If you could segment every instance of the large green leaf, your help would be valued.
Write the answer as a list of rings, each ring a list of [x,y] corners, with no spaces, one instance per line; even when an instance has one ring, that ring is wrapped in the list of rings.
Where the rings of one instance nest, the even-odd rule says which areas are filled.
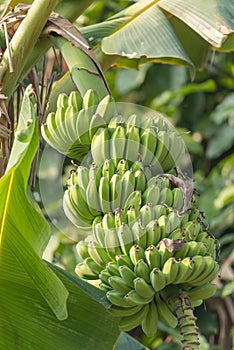
[[[72,277],[64,271],[54,266],[49,264],[46,268],[55,273],[69,291],[69,295],[67,304],[69,317],[63,321],[58,320],[51,311],[47,304],[26,274],[22,271],[21,266],[16,264],[8,267],[8,279],[0,282],[0,292],[2,305],[0,309],[0,348],[12,350],[60,350],[95,350],[112,349],[119,336],[118,326],[114,317],[106,310],[107,305],[105,294],[98,289],[87,283],[77,278]]]
[[[216,0],[203,1],[201,0],[195,2],[191,0],[142,0],[113,16],[107,21],[82,28],[82,32],[92,46],[96,47],[99,43],[104,54],[128,58],[128,60],[118,59],[116,65],[132,68],[137,67],[137,65],[147,62],[156,62],[186,65],[190,67],[202,68],[206,62],[211,45],[220,50],[229,51],[234,49],[233,33],[234,27],[232,12],[234,4],[227,0],[222,1]],[[104,55],[102,61],[109,60]],[[132,61],[136,61],[133,65]]]
[[[0,180],[0,270],[0,275],[1,283],[4,284],[8,279],[8,270],[9,266],[21,265],[21,271],[25,271],[52,309],[59,319],[64,319],[67,317],[66,304],[68,293],[66,289],[59,279],[44,266],[40,257],[49,239],[49,227],[44,218],[40,215],[36,206],[28,202],[34,203],[27,193],[27,184],[31,163],[38,145],[37,126],[37,122],[34,109],[32,102],[33,98],[33,93],[30,87],[26,91],[23,101],[20,115],[17,136],[12,151],[6,173]]]
[[[155,5],[155,1],[151,1],[151,4],[146,4],[145,9],[138,12],[137,13],[133,12],[132,16],[127,18],[123,26],[122,25],[110,35],[102,40],[102,49],[104,53],[113,55],[116,54],[130,58],[138,58],[145,57],[150,59],[161,58],[170,63],[181,61],[182,64],[192,65],[192,63],[182,47],[171,26],[164,13]]]
[[[1,278],[6,279],[4,267],[11,261],[13,265],[20,262],[23,268],[30,276],[36,285],[59,318],[66,318],[65,304],[67,296],[67,292],[59,280],[44,267],[38,255],[41,255],[49,238],[49,228],[47,224],[34,207],[28,203],[26,192],[27,181],[30,169],[31,162],[37,148],[37,124],[34,109],[31,101],[32,95],[32,91],[28,89],[25,94],[21,111],[18,128],[18,137],[15,141],[5,176],[0,181],[0,191],[1,199],[0,208],[1,224],[0,228],[1,246],[0,254],[1,272]],[[12,254],[7,254],[8,250]],[[8,256],[7,260],[5,254]]]

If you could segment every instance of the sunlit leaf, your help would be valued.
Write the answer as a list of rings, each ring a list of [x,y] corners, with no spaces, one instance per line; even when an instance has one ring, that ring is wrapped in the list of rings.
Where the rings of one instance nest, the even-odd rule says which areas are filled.
[[[192,63],[184,51],[171,26],[163,12],[152,2],[151,6],[145,8],[145,10],[138,13],[129,20],[129,19],[117,30],[112,34],[102,40],[102,50],[107,54],[113,55],[115,54],[129,58],[140,58],[144,56],[147,58],[164,58],[165,60],[173,62],[173,59],[181,60],[181,63],[192,65]]]
[[[23,350],[27,349],[40,350],[56,350],[60,349],[64,350],[91,349],[101,350],[106,349],[112,349],[117,340],[119,333],[118,327],[116,319],[106,309],[108,303],[103,292],[84,281],[71,276],[66,272],[50,264],[46,267],[55,273],[59,279],[65,286],[69,292],[68,303],[68,318],[62,321],[58,320],[52,312],[43,298],[35,286],[21,268],[18,264],[9,266],[5,279],[0,284],[0,291],[2,306],[0,310],[0,349],[16,349]]]
[[[194,2],[193,0],[180,1],[176,0],[159,0],[158,6],[165,10],[171,14],[177,17],[184,22],[189,26],[202,37],[212,45],[219,48],[226,39],[228,35],[232,33],[234,29],[233,16],[232,16],[234,9],[234,3],[227,0],[210,0],[208,1],[198,0]]]

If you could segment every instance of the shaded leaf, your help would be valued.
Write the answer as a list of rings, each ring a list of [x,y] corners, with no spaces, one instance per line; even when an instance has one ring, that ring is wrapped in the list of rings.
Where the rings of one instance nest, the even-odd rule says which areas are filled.
[[[129,335],[129,334],[122,332],[118,342],[115,347],[114,350],[121,350],[125,349],[130,350],[147,350],[148,348],[141,344],[136,340]]]
[[[209,159],[214,159],[219,157],[222,153],[226,151],[233,145],[234,141],[234,129],[232,128],[228,125],[222,125],[217,131],[217,132],[209,142],[207,147],[206,154]]]

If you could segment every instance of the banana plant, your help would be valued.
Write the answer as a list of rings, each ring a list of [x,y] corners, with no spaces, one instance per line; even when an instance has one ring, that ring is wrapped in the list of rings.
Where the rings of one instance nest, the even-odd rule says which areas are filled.
[[[0,316],[2,334],[7,331],[0,341],[3,348],[58,349],[62,344],[64,349],[100,347],[110,349],[114,347],[120,334],[120,330],[127,331],[140,324],[148,336],[156,332],[158,317],[173,328],[179,319],[185,319],[179,324],[183,335],[184,348],[191,346],[198,347],[198,334],[194,321],[192,300],[195,306],[204,296],[210,296],[215,291],[209,283],[218,272],[214,239],[208,233],[198,211],[190,207],[191,218],[184,208],[183,193],[174,174],[163,178],[167,195],[164,200],[168,208],[172,207],[185,216],[183,224],[191,226],[189,231],[196,230],[195,244],[185,245],[185,241],[175,243],[177,233],[169,237],[167,231],[158,241],[153,237],[150,245],[146,234],[125,243],[124,238],[130,221],[120,222],[122,242],[117,253],[113,248],[108,252],[109,245],[97,246],[97,242],[80,244],[80,254],[84,261],[77,266],[76,272],[82,279],[73,277],[53,265],[42,263],[41,256],[49,237],[49,229],[27,186],[30,169],[38,144],[37,121],[35,114],[35,104],[40,105],[39,96],[34,85],[37,101],[32,97],[32,91],[29,87],[25,92],[14,141],[10,156],[8,154],[10,130],[14,131],[14,120],[3,103],[9,100],[17,85],[33,67],[38,60],[52,45],[61,52],[68,66],[68,73],[54,85],[49,103],[49,121],[57,123],[56,108],[63,98],[57,99],[59,92],[69,93],[73,90],[79,90],[78,117],[86,99],[88,109],[93,95],[94,104],[99,106],[100,124],[89,132],[89,150],[96,145],[100,152],[91,154],[100,167],[100,156],[108,157],[101,145],[103,140],[110,142],[112,151],[117,155],[110,180],[117,172],[117,164],[126,155],[118,153],[121,147],[111,141],[122,137],[122,143],[131,138],[140,145],[155,139],[156,135],[141,135],[140,126],[132,122],[116,129],[121,134],[108,137],[106,130],[111,129],[110,117],[106,119],[104,106],[111,102],[111,93],[102,71],[114,63],[120,66],[134,67],[149,62],[156,62],[187,65],[194,74],[196,68],[202,67],[212,44],[215,49],[232,51],[232,34],[230,11],[225,11],[230,5],[225,0],[219,8],[215,0],[209,1],[213,9],[208,11],[203,2],[191,4],[189,14],[184,0],[178,8],[176,0],[140,1],[102,23],[84,28],[81,32],[64,19],[52,12],[57,11],[73,21],[93,2],[57,1],[36,1],[26,1],[30,6],[25,5],[17,6],[19,1],[11,1],[7,4],[1,23],[4,29],[0,40],[5,44],[0,75],[2,120],[1,126],[3,170],[7,166],[0,183],[2,203],[1,208],[1,295],[5,305]],[[106,208],[112,200],[105,197],[99,209],[91,207],[82,214],[80,208],[81,198],[74,204],[70,194],[74,185],[71,181],[64,202],[64,208],[71,221],[75,220],[79,227],[85,228],[92,223],[103,224]],[[134,198],[120,199],[126,215],[130,207],[140,202],[139,210],[143,214],[148,202],[142,202],[149,182],[153,175],[145,176],[147,162],[134,170],[134,181],[140,185],[134,189]],[[174,166],[178,155],[174,154],[165,159],[166,149],[159,150],[155,148],[153,154],[162,161],[164,172],[169,172]],[[146,263],[150,251],[149,246],[162,242],[157,250],[164,261],[150,266],[150,260]],[[144,222],[145,226],[160,218],[162,231],[171,210]],[[97,279],[100,273],[103,278],[101,291],[86,282],[82,278]],[[127,281],[115,271],[128,264],[129,273],[136,278]],[[98,204],[109,191],[106,180],[98,182],[100,193]],[[44,125],[42,132],[52,143],[58,129],[46,131]],[[193,256],[200,256],[204,274],[197,276],[198,264]],[[118,267],[115,255],[121,255],[126,262]],[[118,288],[124,288],[128,301],[116,301],[124,292]],[[189,44],[191,40],[201,51],[197,54]],[[154,280],[159,274],[162,278],[162,289]],[[194,332],[193,337],[187,337],[188,323]],[[199,218],[199,228],[193,227],[192,221]],[[103,255],[97,262],[94,258],[102,249]],[[170,223],[175,230],[176,220],[173,216]],[[97,314],[101,317],[103,324],[97,324]],[[34,314],[38,315],[34,325],[31,321]],[[170,284],[177,285],[173,293],[170,288]],[[45,336],[44,331],[45,323],[49,324]],[[164,28],[164,36],[160,34],[159,28]],[[142,272],[148,265],[149,274]],[[171,278],[178,274],[177,283]],[[202,247],[203,239],[209,249]],[[89,49],[91,44],[97,56]],[[66,145],[65,154],[71,148]],[[14,12],[8,11],[12,7],[16,8]],[[152,31],[160,35],[151,36]],[[130,161],[127,167],[131,168],[131,154]],[[39,334],[34,339],[31,334]],[[165,136],[169,132],[163,129]],[[177,268],[177,274],[171,271]],[[145,293],[151,295],[145,299]],[[97,232],[94,224],[93,233]],[[109,265],[105,269],[104,262]]]

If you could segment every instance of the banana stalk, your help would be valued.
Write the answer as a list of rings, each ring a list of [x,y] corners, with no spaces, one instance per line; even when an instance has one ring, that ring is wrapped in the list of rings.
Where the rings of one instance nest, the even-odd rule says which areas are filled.
[[[57,0],[51,0],[48,4],[48,0],[35,0],[28,11],[24,19],[15,33],[10,43],[9,48],[5,51],[1,62],[0,79],[1,90],[4,95],[9,96],[12,92],[18,82],[24,67],[26,59],[30,54],[38,39],[47,21],[47,20],[54,8],[57,3]],[[3,20],[4,23],[4,17]]]
[[[61,37],[51,37],[50,39],[54,46],[59,49],[63,56],[69,68],[70,73],[73,81],[81,95],[84,96],[87,90],[91,87],[97,92],[98,97],[99,101],[107,95],[110,95],[110,91],[100,66],[94,55],[90,49],[87,43],[83,40],[82,48],[75,46],[67,40]]]
[[[169,298],[169,302],[173,308],[178,320],[178,326],[180,330],[182,337],[183,350],[199,350],[199,337],[198,328],[196,325],[196,318],[193,313],[194,309],[191,304],[189,298],[186,294],[180,294],[175,298]]]

